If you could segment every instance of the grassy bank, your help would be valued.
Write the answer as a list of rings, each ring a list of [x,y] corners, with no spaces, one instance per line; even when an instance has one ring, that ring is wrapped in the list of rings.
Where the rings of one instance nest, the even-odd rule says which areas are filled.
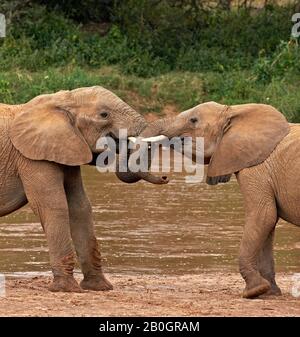
[[[11,103],[25,102],[38,94],[83,86],[100,85],[112,90],[141,112],[163,113],[165,105],[172,105],[173,110],[180,111],[205,101],[213,100],[227,104],[235,104],[249,102],[258,102],[272,104],[284,113],[290,121],[300,122],[300,49],[298,39],[291,39],[291,17],[296,8],[290,7],[269,6],[255,11],[246,8],[230,10],[212,9],[208,12],[195,5],[191,7],[189,0],[181,0],[183,6],[177,6],[174,1],[156,1],[154,6],[150,1],[124,0],[111,8],[105,18],[108,22],[89,22],[90,18],[83,18],[78,15],[84,12],[81,8],[71,17],[55,6],[49,7],[35,4],[43,1],[26,1],[26,6],[22,7],[24,2],[16,0],[12,2],[4,0],[0,7],[0,12],[7,13],[8,22],[7,37],[0,40],[0,102]],[[13,2],[19,5],[13,9],[9,7]]]
[[[168,104],[174,105],[174,110],[179,111],[183,110],[205,101],[213,100],[227,104],[236,104],[250,102],[258,102],[270,104],[276,107],[286,115],[290,121],[300,122],[300,76],[290,73],[278,78],[274,78],[266,83],[257,80],[257,76],[252,71],[242,70],[227,71],[222,73],[214,72],[197,73],[187,72],[172,72],[154,77],[143,78],[132,75],[124,75],[115,67],[105,67],[94,69],[70,66],[65,68],[53,68],[37,72],[32,72],[21,70],[9,71],[0,73],[0,102],[17,103],[25,102],[38,94],[85,86],[101,85],[113,91],[142,113],[162,113],[164,107]]]

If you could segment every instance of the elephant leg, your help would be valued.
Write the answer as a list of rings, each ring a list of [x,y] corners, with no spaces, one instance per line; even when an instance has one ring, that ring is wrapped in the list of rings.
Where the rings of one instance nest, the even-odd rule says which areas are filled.
[[[85,192],[82,182],[80,167],[67,167],[65,170],[65,188],[69,209],[71,234],[75,248],[81,267],[84,277],[81,283],[81,288],[86,289],[100,291],[110,290],[113,289],[112,285],[105,277],[102,271],[101,262],[101,257],[96,238],[94,232],[92,214],[92,209],[88,198]]]
[[[278,219],[276,202],[272,185],[269,183],[273,180],[269,178],[268,168],[262,166],[258,166],[252,168],[244,169],[237,174],[237,179],[243,195],[245,208],[245,225],[240,248],[239,259],[239,266],[240,272],[246,283],[245,289],[243,293],[243,297],[248,298],[254,298],[268,292],[271,288],[271,278],[267,277],[267,268],[268,272],[272,266],[270,259],[266,259],[266,253],[272,251],[272,235]],[[265,273],[261,274],[260,271],[264,269]],[[263,268],[263,265],[268,267]]]
[[[259,271],[262,277],[269,281],[271,285],[271,289],[265,294],[267,295],[277,295],[277,296],[281,295],[281,291],[277,284],[276,285],[275,276],[275,269],[274,265],[273,248],[274,234],[275,230],[272,230],[264,244],[264,245],[260,253],[258,265],[259,265]]]
[[[247,203],[246,208],[246,221],[240,249],[239,262],[240,272],[246,283],[246,287],[243,293],[243,297],[248,298],[253,298],[268,292],[271,288],[270,282],[259,273],[259,255],[264,247],[264,245],[272,231],[273,231],[277,221],[277,211],[275,202],[271,196],[269,197],[263,194],[256,197],[252,194],[251,202],[246,200]]]
[[[25,193],[30,205],[33,210],[40,218],[47,239],[49,250],[51,268],[54,276],[54,280],[49,289],[50,291],[80,292],[81,289],[73,276],[73,270],[75,263],[75,255],[73,249],[70,232],[68,206],[63,183],[64,176],[62,168],[58,165],[50,162],[34,161],[28,161],[19,171],[20,176],[23,184]]]

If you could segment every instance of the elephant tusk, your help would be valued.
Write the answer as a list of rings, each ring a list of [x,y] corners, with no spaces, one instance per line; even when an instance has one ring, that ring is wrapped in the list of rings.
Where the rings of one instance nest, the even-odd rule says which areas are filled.
[[[144,142],[152,142],[150,143],[159,142],[167,139],[169,138],[163,135],[159,135],[159,136],[144,138],[141,140]]]
[[[132,142],[132,143],[136,143],[137,138],[135,137],[128,137],[128,140]]]

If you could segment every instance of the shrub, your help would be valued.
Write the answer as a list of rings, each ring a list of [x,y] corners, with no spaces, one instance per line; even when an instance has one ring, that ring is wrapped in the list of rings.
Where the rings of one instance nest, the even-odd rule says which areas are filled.
[[[153,1],[124,0],[114,7],[110,19],[114,22],[104,37],[97,31],[87,31],[85,27],[64,16],[62,11],[58,11],[60,6],[50,6],[31,5],[18,11],[18,15],[14,15],[8,27],[8,36],[0,41],[0,65],[3,70],[18,67],[36,71],[53,66],[64,66],[70,64],[95,67],[118,64],[124,73],[145,77],[154,76],[175,70],[198,72],[207,71],[222,71],[233,68],[238,69],[251,67],[262,53],[268,58],[272,56],[281,40],[288,41],[290,35],[292,7],[268,7],[253,13],[246,9],[228,11],[213,9],[209,11],[191,5],[192,1],[184,0],[171,1],[169,0]],[[63,1],[62,6],[68,6]]]
[[[282,41],[281,42],[274,53],[270,56],[263,56],[262,54],[255,64],[254,70],[257,75],[257,80],[265,82],[270,82],[273,78],[282,77],[285,73],[290,72],[294,72],[300,74],[300,49],[298,41],[293,39],[288,42]]]

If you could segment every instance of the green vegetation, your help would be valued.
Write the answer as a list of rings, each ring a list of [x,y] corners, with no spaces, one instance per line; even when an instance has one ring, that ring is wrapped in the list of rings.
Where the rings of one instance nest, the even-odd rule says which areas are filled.
[[[263,9],[216,7],[208,9],[201,1],[179,0],[149,0],[99,1],[93,0],[79,1],[71,8],[68,1],[5,1],[0,6],[0,12],[5,13],[9,21],[7,37],[0,40],[0,101],[8,103],[24,102],[41,93],[92,85],[102,85],[114,91],[141,112],[161,112],[166,104],[175,105],[178,111],[209,100],[214,100],[228,104],[248,102],[259,102],[271,104],[281,110],[292,121],[300,121],[300,49],[298,40],[290,38],[292,25],[291,18],[296,9],[292,6],[282,7],[270,4]]]

